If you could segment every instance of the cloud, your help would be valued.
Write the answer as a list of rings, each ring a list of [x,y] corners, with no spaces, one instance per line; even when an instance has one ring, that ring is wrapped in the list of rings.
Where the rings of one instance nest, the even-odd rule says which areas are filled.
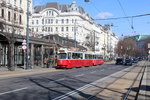
[[[34,0],[32,1],[33,5],[33,6],[42,5],[44,1],[45,3],[45,0],[44,0]]]
[[[96,17],[98,19],[105,19],[109,17],[113,16],[113,14],[108,12],[103,12],[99,13]]]

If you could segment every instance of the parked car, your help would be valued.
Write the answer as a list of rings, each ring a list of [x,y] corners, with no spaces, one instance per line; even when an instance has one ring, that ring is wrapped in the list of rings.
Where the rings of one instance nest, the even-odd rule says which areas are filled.
[[[137,63],[138,61],[138,59],[137,58],[133,58],[132,61],[133,63]]]
[[[123,58],[117,58],[116,61],[116,65],[121,64],[123,64]]]
[[[124,63],[123,61],[124,65],[128,65],[132,66],[133,61],[131,60],[133,59],[128,58],[124,59]]]

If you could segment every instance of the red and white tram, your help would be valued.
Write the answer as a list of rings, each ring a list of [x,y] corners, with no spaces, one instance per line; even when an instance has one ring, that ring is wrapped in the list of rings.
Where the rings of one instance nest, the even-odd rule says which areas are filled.
[[[55,68],[73,68],[77,67],[88,66],[86,67],[91,66],[100,65],[104,63],[104,59],[103,61],[102,56],[94,53],[81,52],[77,51],[76,51],[60,50],[58,53],[59,56],[57,62],[57,67]]]

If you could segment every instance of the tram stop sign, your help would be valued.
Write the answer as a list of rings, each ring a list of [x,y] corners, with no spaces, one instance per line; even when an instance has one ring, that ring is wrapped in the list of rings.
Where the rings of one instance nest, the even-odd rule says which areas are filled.
[[[22,45],[22,49],[25,50],[27,49],[26,42],[26,40],[24,38]]]
[[[26,50],[27,48],[26,44],[25,46],[24,44],[22,47],[23,50]]]

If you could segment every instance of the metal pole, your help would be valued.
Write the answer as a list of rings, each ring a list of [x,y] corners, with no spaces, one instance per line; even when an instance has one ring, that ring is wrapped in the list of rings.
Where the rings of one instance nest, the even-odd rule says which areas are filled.
[[[106,48],[105,39],[105,30],[104,33],[104,60],[105,58],[105,52]]]
[[[25,58],[26,54],[25,52],[27,51],[23,50],[24,58],[24,69],[26,69],[26,56]]]
[[[27,11],[26,15],[27,13],[27,18],[26,31],[26,42],[27,46],[26,53],[26,69],[28,69],[28,67],[29,61],[28,63],[29,55],[29,0],[27,0]]]
[[[75,18],[74,29],[74,45],[76,49],[76,20]]]
[[[96,34],[95,36],[95,30],[94,33],[94,54],[95,52],[95,40],[96,36],[95,38]]]

